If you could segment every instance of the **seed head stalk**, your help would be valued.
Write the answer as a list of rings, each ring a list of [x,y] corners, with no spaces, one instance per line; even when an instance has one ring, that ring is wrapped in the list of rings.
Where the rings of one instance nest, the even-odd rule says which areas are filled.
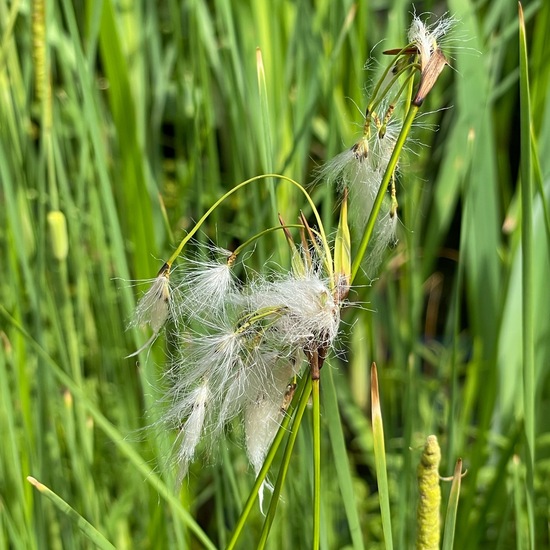
[[[280,498],[281,491],[289,469],[291,456],[301,422],[312,391],[311,377],[304,376],[307,382],[298,404],[288,441],[285,450],[277,479],[272,496],[268,512],[263,526],[260,540],[258,544],[258,550],[263,550],[266,544],[270,529],[272,525]]]
[[[372,94],[372,99],[367,108],[367,114],[371,113],[377,105],[387,92],[389,88],[391,88],[396,79],[397,76],[392,78],[390,85],[386,89],[383,94],[380,94],[380,98],[378,98],[378,95],[387,75],[394,66],[394,63],[388,64],[374,88]],[[394,60],[398,60],[400,56],[406,54],[410,52],[414,44],[409,44],[400,50],[390,53],[394,54]],[[405,70],[411,67],[411,64],[407,65]]]
[[[288,426],[295,410],[294,403],[291,403],[286,413],[279,429],[275,437],[261,469],[251,490],[240,517],[239,517],[231,538],[225,550],[233,550],[248,518],[265,480],[270,467],[278,450],[283,438],[288,432]],[[307,402],[310,394],[310,379],[306,376],[302,376],[296,392],[300,397],[298,403]]]
[[[181,253],[184,247],[200,228],[213,211],[224,201],[237,191],[246,186],[256,181],[270,178],[274,178],[288,182],[296,187],[302,192],[311,208],[316,220],[323,247],[324,256],[327,272],[331,285],[335,284],[331,249],[325,233],[321,218],[317,208],[310,195],[301,184],[289,177],[279,174],[263,174],[258,176],[253,177],[238,184],[218,199],[204,214],[182,240],[172,255],[166,263],[169,268]]]
[[[407,138],[418,110],[420,106],[411,104],[389,161],[377,194],[369,217],[356,255],[352,265],[351,277],[350,284],[352,284],[359,270],[364,257],[371,237],[374,229],[375,223],[383,203],[384,198],[405,142]]]
[[[372,101],[369,105],[367,111],[370,114],[375,112],[375,111],[387,96],[395,84],[404,73],[410,71],[410,74],[408,74],[405,81],[401,86],[399,90],[390,102],[390,106],[396,104],[404,89],[413,78],[415,74],[414,69],[420,69],[419,64],[409,64],[400,69],[392,78],[378,99]],[[365,130],[366,132],[367,123],[370,127],[370,120],[368,116],[365,125]]]
[[[313,550],[318,550],[320,546],[321,516],[320,518],[321,498],[321,452],[320,407],[320,378],[312,379],[312,399],[313,405],[312,409],[313,419],[313,460],[314,464],[313,479],[314,484],[313,528]]]

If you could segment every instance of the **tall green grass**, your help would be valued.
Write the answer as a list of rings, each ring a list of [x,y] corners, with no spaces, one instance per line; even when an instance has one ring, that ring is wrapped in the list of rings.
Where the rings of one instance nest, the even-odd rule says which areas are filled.
[[[91,548],[105,540],[117,548],[223,548],[229,541],[254,482],[237,425],[217,454],[196,462],[179,492],[169,462],[173,435],[154,426],[164,385],[165,354],[162,339],[138,359],[125,359],[148,335],[126,329],[135,301],[147,286],[128,282],[153,277],[183,236],[217,198],[241,181],[272,170],[309,185],[314,168],[353,143],[361,133],[367,87],[379,72],[383,49],[403,46],[412,7],[407,1],[354,2],[343,0],[168,2],[32,2],[0,0],[0,266],[0,548]],[[549,65],[550,3],[536,0],[524,2],[527,55],[520,48],[517,4],[504,0],[485,2],[453,0],[418,4],[417,11],[448,11],[460,20],[451,43],[451,64],[430,95],[412,135],[417,140],[401,160],[398,191],[403,223],[398,244],[388,255],[375,282],[360,275],[349,298],[363,305],[345,312],[339,356],[330,358],[321,371],[321,548],[383,548],[389,522],[394,548],[412,548],[416,534],[416,471],[427,435],[436,434],[442,451],[441,476],[452,476],[459,457],[468,473],[459,482],[442,481],[444,510],[461,486],[456,521],[452,521],[455,548],[543,548],[549,546],[550,328],[548,277],[550,270],[550,120]],[[309,217],[311,210],[293,186],[250,185],[217,210],[196,237],[231,249],[277,220],[274,204],[287,223],[295,223],[301,208]],[[313,422],[308,408],[300,429],[266,547],[309,548],[313,542]],[[390,514],[381,517],[370,411],[370,364],[377,362]],[[288,260],[287,244],[279,231],[259,241],[249,260],[251,267]],[[319,183],[311,190],[327,227],[337,228],[336,190]],[[260,539],[264,518],[254,506],[236,547],[254,548]],[[30,475],[56,494],[49,499],[26,480]],[[271,477],[274,482],[282,452],[277,453]]]

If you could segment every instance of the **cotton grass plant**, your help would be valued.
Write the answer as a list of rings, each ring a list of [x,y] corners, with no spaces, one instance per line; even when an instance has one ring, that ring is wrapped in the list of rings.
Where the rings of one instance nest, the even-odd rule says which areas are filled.
[[[236,418],[243,426],[246,454],[260,484],[259,495],[262,511],[265,488],[273,491],[259,546],[265,545],[293,447],[285,454],[275,489],[267,480],[264,462],[296,388],[296,377],[309,377],[312,383],[301,393],[292,432],[296,433],[306,404],[311,394],[313,406],[313,548],[320,547],[320,374],[325,361],[331,355],[339,330],[341,312],[360,266],[374,274],[388,245],[396,240],[397,216],[396,179],[398,161],[416,114],[447,62],[438,42],[453,26],[453,20],[444,16],[431,26],[415,15],[408,34],[409,45],[388,53],[392,58],[372,92],[366,111],[363,135],[351,148],[336,156],[317,172],[317,180],[332,186],[341,195],[340,218],[334,241],[329,241],[313,200],[303,185],[274,173],[244,181],[220,198],[185,237],[167,263],[162,267],[149,291],[139,301],[132,326],[148,325],[153,334],[132,356],[150,346],[167,320],[174,321],[170,336],[175,352],[168,369],[169,389],[164,399],[166,410],[160,424],[177,433],[173,451],[179,484],[184,480],[202,439],[206,439],[211,455]],[[299,239],[296,243],[290,228],[279,218],[291,252],[291,265],[279,272],[270,271],[267,265],[259,274],[245,269],[240,279],[232,272],[238,255],[228,251],[216,259],[199,262],[185,258],[185,247],[204,222],[236,191],[268,178],[298,188],[313,212],[317,227],[312,228],[303,214],[299,214]],[[170,267],[183,255],[182,280],[171,290]],[[348,222],[348,200],[353,206],[350,215],[361,238],[360,248],[353,247]],[[247,507],[228,547],[233,547],[249,511]],[[279,229],[274,226],[251,238],[251,242]]]
[[[421,9],[448,10],[457,18],[467,46],[439,33],[437,16],[418,15],[409,37],[410,5],[392,1],[240,2],[25,2],[0,0],[0,82],[0,262],[3,268],[0,311],[0,548],[257,548],[410,548],[419,539],[444,548],[548,548],[549,350],[548,269],[549,84],[547,70],[550,5],[538,0],[525,0],[519,27],[516,6],[506,0],[481,3],[459,0],[422,4]],[[328,316],[313,322],[290,310],[305,303],[286,292],[297,284],[330,291],[329,299],[305,304]],[[442,461],[419,470],[429,433],[438,437]],[[233,370],[220,372],[221,343],[222,337],[235,344]],[[422,94],[443,68],[407,132],[407,114],[423,83]],[[209,212],[210,205],[234,183],[263,173],[274,174],[242,185]],[[180,250],[172,248],[203,212],[208,214]],[[300,337],[285,343],[274,337],[293,328]],[[373,183],[365,178],[370,165],[380,168]],[[151,291],[132,317],[136,300],[151,286]],[[378,362],[377,384],[368,367]],[[438,488],[445,514],[437,513]],[[298,185],[272,173],[292,175]],[[439,48],[454,70],[443,66]],[[212,375],[195,377],[191,367]],[[428,119],[438,131],[425,131]],[[214,389],[212,377],[226,384]]]

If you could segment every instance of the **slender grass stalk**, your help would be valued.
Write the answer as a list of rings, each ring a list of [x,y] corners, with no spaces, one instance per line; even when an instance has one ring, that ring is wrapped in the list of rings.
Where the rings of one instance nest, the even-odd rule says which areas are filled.
[[[240,189],[254,182],[265,179],[276,178],[288,182],[299,189],[305,197],[312,210],[317,222],[325,256],[324,260],[326,264],[328,275],[333,284],[333,268],[332,255],[322,222],[320,215],[311,197],[304,187],[294,180],[286,176],[278,174],[263,174],[251,178],[240,183],[235,186],[217,200],[212,205],[198,221],[182,240],[170,258],[166,263],[170,266],[180,254],[184,247],[197,232],[205,221],[220,204]]]
[[[273,148],[271,136],[270,116],[266,81],[264,64],[261,50],[259,46],[256,50],[256,63],[258,87],[259,92],[263,142],[262,152],[264,168],[266,172],[273,172]],[[277,206],[277,202],[274,183],[270,181],[269,190],[269,194],[271,202],[271,209],[274,214],[278,211]]]
[[[374,229],[375,223],[383,203],[384,197],[396,167],[398,160],[419,108],[419,106],[412,104],[409,109],[391,156],[377,194],[368,220],[352,265],[350,284],[352,284],[359,270],[367,250],[368,245]]]
[[[320,524],[321,518],[321,455],[320,410],[320,380],[315,378],[312,382],[312,397],[313,404],[312,408],[313,420],[313,480],[314,484],[313,499],[313,542],[312,546],[313,550],[317,550],[320,545],[320,534],[321,528]]]
[[[449,499],[445,520],[443,541],[442,544],[442,550],[452,550],[454,546],[454,541],[456,526],[456,519],[460,492],[461,480],[463,475],[462,470],[462,459],[459,458],[456,462]]]
[[[283,485],[290,465],[290,460],[298,432],[312,389],[311,378],[307,375],[307,384],[298,404],[291,430],[284,453],[268,511],[266,516],[257,548],[261,550],[265,547],[267,540],[275,515]]]
[[[523,379],[523,403],[525,424],[527,479],[527,506],[531,547],[535,548],[534,489],[535,439],[536,428],[535,407],[536,400],[535,387],[535,364],[534,345],[535,341],[534,322],[534,256],[532,203],[533,199],[531,131],[531,115],[528,68],[528,58],[525,31],[525,25],[521,3],[519,3],[519,47],[520,87],[521,161],[520,159],[522,217],[521,222],[522,262],[522,357]]]
[[[287,434],[288,426],[295,410],[294,400],[293,400],[275,437],[261,469],[250,492],[242,512],[234,529],[232,536],[227,545],[226,550],[231,550],[235,548],[238,539],[249,517],[262,485],[265,480],[278,449],[285,435]],[[307,391],[308,381],[308,375],[303,375],[298,386],[296,393],[298,397],[297,402],[301,404],[304,393]]]
[[[516,531],[516,550],[523,550],[525,537],[523,532],[524,520],[524,502],[525,486],[522,474],[522,466],[520,457],[517,454],[512,457],[511,463],[513,487],[513,497]]]
[[[63,513],[72,520],[96,547],[105,550],[114,550],[115,546],[108,541],[102,533],[101,533],[90,523],[65,501],[50,489],[31,476],[28,476],[27,479],[39,492],[47,498]]]
[[[393,550],[393,542],[391,524],[391,518],[389,496],[389,489],[387,475],[387,470],[383,423],[381,410],[377,371],[376,363],[372,363],[371,368],[371,407],[374,447],[375,463],[382,522],[386,550]]]

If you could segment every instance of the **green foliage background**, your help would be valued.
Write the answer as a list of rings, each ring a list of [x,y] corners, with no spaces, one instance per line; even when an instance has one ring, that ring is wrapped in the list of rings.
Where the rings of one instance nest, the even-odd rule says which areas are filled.
[[[3,274],[0,286],[0,548],[94,548],[76,523],[26,481],[30,474],[53,490],[118,548],[197,548],[208,544],[201,528],[217,548],[225,545],[253,482],[236,425],[218,454],[196,462],[180,494],[173,489],[174,474],[168,466],[172,434],[160,434],[154,423],[162,390],[165,352],[161,341],[139,361],[123,358],[144,342],[145,333],[125,330],[137,297],[147,287],[124,282],[153,277],[179,240],[219,195],[246,178],[274,170],[309,185],[314,167],[351,145],[360,136],[367,89],[383,62],[382,49],[404,46],[412,5],[406,1],[294,0],[122,2],[45,2],[44,26],[39,23],[40,2],[0,0],[0,260]],[[525,1],[530,74],[535,195],[530,206],[534,230],[533,251],[524,257],[533,270],[535,373],[527,373],[522,350],[521,219],[519,175],[520,117],[517,4],[509,0],[418,2],[416,11],[449,12],[460,20],[449,46],[452,61],[428,99],[401,167],[398,189],[402,221],[400,240],[373,283],[359,286],[350,298],[367,306],[346,311],[339,355],[323,368],[321,384],[337,391],[323,391],[322,548],[383,548],[368,406],[370,362],[378,362],[395,547],[412,548],[415,534],[416,466],[427,434],[437,434],[443,452],[440,475],[451,475],[457,457],[462,457],[469,474],[463,479],[455,537],[455,548],[524,548],[549,546],[550,428],[549,197],[550,189],[550,2]],[[198,239],[231,248],[275,221],[277,212],[293,223],[304,203],[292,188],[262,183],[239,194],[213,215]],[[311,543],[311,420],[304,422],[269,544],[270,548],[308,548]],[[248,262],[258,270],[268,259],[287,261],[284,239],[279,234],[260,242]],[[329,227],[336,227],[336,191],[319,183],[312,191]],[[529,474],[523,422],[527,408],[534,413],[536,440],[535,471]],[[263,519],[257,509],[239,544],[253,549]],[[258,87],[257,47],[265,66],[265,91]]]

